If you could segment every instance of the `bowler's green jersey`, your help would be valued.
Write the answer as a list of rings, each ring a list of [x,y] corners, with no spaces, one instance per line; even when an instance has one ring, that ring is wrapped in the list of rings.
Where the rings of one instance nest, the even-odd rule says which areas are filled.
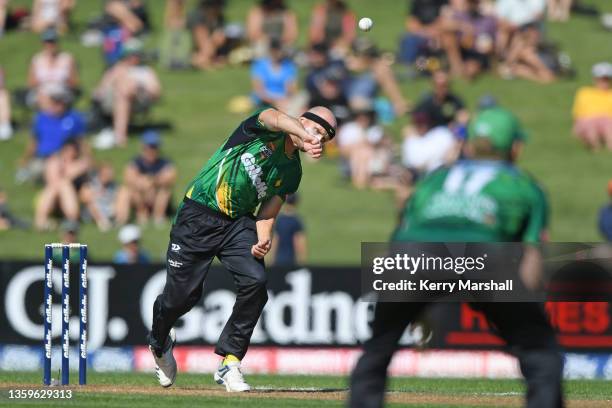
[[[188,186],[185,196],[233,218],[253,214],[259,204],[277,195],[284,199],[287,194],[295,193],[300,183],[302,172],[300,159],[298,150],[289,157],[285,151],[286,133],[269,131],[258,118],[261,111],[259,111],[241,123],[233,133],[213,155],[204,167]]]
[[[451,167],[438,169],[421,181],[404,209],[402,220],[394,235],[394,240],[401,241],[445,242],[539,242],[547,225],[548,215],[548,207],[545,194],[532,178],[507,162],[470,160],[458,162]]]

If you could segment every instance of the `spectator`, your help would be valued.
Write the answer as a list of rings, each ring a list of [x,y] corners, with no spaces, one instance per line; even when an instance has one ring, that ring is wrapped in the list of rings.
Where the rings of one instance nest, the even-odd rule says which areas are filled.
[[[497,46],[505,62],[500,65],[500,74],[505,78],[519,77],[544,83],[549,83],[555,79],[554,74],[544,63],[538,54],[538,46],[541,40],[541,32],[546,4],[546,0],[497,0],[495,11],[498,20],[499,28]]]
[[[28,228],[28,223],[20,219],[13,215],[8,206],[7,201],[7,195],[5,191],[0,187],[0,231],[9,230],[7,229],[15,228],[24,229]]]
[[[145,264],[150,263],[150,257],[148,253],[140,247],[141,233],[140,226],[129,224],[122,227],[119,232],[118,238],[122,246],[122,249],[116,252],[113,258],[113,262],[117,264]]]
[[[48,87],[48,101],[44,104],[46,108],[37,113],[34,119],[32,129],[32,136],[20,161],[20,168],[17,174],[17,180],[21,182],[39,179],[43,172],[47,159],[60,151],[66,142],[82,136],[85,132],[85,123],[82,115],[77,111],[70,108],[72,98],[69,92],[61,86],[54,85]]]
[[[188,24],[190,30],[195,44],[195,51],[192,58],[193,65],[201,69],[208,69],[220,63],[222,55],[227,51],[224,47],[226,43],[225,28],[225,16],[224,12],[225,4],[225,0],[199,0],[195,10],[190,14]]]
[[[4,72],[1,66],[0,68],[0,141],[4,141],[9,139],[12,137],[13,131],[11,123],[11,113],[10,96],[5,86]]]
[[[432,91],[423,96],[415,108],[415,111],[426,113],[432,127],[443,126],[448,126],[455,134],[460,135],[465,134],[465,127],[469,118],[469,114],[462,99],[453,92],[450,87],[450,80],[448,74],[443,71],[436,71],[432,77]]]
[[[95,147],[102,149],[109,148],[115,145],[123,147],[127,144],[128,128],[130,118],[133,113],[147,111],[159,98],[161,94],[161,85],[157,75],[152,68],[144,64],[142,57],[142,43],[136,39],[130,39],[124,46],[124,55],[121,61],[106,72],[94,93],[94,108],[103,116],[111,115],[112,119],[113,131],[103,131],[96,140]]]
[[[490,68],[495,48],[496,22],[494,17],[486,15],[481,12],[481,0],[467,0],[467,6],[465,11],[454,7],[449,11],[449,16],[445,19],[443,39],[443,45],[448,57],[452,74],[458,76],[463,76],[469,79],[474,79],[481,71]]]
[[[142,137],[142,147],[141,154],[133,159],[131,163],[127,166],[124,175],[124,185],[120,188],[117,199],[118,204],[116,218],[118,224],[122,225],[128,222],[132,208],[135,210],[137,219],[140,224],[146,224],[152,216],[156,224],[162,224],[170,211],[170,202],[173,188],[176,178],[176,171],[174,165],[167,159],[160,155],[161,138],[155,131],[146,131]]]
[[[39,33],[50,28],[54,28],[63,33],[67,32],[70,14],[75,5],[75,0],[34,0],[32,9],[31,22],[31,27],[34,32]]]
[[[402,146],[402,164],[410,171],[413,181],[417,180],[422,176],[427,174],[439,167],[454,161],[458,153],[458,145],[455,137],[451,131],[444,125],[436,125],[427,112],[418,110],[412,113],[412,126],[405,129],[404,134],[404,140]]]
[[[547,9],[548,13],[548,17],[550,21],[554,21],[565,22],[569,20],[571,10],[572,6],[572,0],[548,0],[548,5]]]
[[[348,167],[352,183],[356,188],[361,189],[368,187],[371,183],[374,176],[385,174],[390,160],[390,151],[387,145],[383,128],[376,121],[376,116],[371,101],[365,100],[354,100],[352,105],[353,119],[347,122],[339,129],[337,141],[339,150]]]
[[[602,235],[608,242],[612,242],[612,203],[609,202],[601,208],[599,213],[599,217],[598,224],[599,230]],[[612,197],[612,179],[608,183],[608,194],[611,199]]]
[[[149,15],[143,0],[105,0],[105,8],[104,10],[107,16],[117,21],[119,25],[133,35],[137,35],[150,29]]]
[[[448,0],[413,0],[409,2],[409,15],[406,20],[406,33],[402,39],[400,45],[399,57],[402,62],[408,64],[414,64],[418,57],[426,53],[428,49],[437,49],[441,40],[442,28],[441,14],[443,8],[448,2]]]
[[[192,68],[192,41],[191,34],[187,29],[187,20],[186,15],[185,0],[166,0],[166,6],[164,20],[164,30],[160,36],[159,57],[160,66],[172,70]]]
[[[573,107],[574,127],[574,132],[590,149],[597,150],[602,146],[606,146],[608,150],[612,150],[612,90],[610,86],[612,79],[612,64],[606,62],[602,62],[594,65],[592,69],[593,80],[594,84],[591,86],[584,86],[579,89],[576,94]]]
[[[43,45],[43,49],[32,58],[30,65],[28,76],[28,92],[24,102],[31,107],[37,105],[43,108],[44,98],[45,94],[49,86],[60,86],[68,90],[75,96],[79,94],[79,77],[76,63],[73,57],[70,53],[60,50],[58,43],[59,39],[57,31],[53,28],[48,28],[41,34],[41,38]]]
[[[296,14],[288,8],[284,0],[260,0],[259,5],[254,5],[248,12],[246,24],[247,37],[253,48],[256,56],[259,57],[266,55],[272,40],[280,42],[285,49],[292,49],[298,36],[298,22]]]
[[[349,74],[344,63],[340,60],[331,60],[328,53],[328,46],[322,42],[311,46],[308,56],[309,66],[310,70],[305,79],[305,86],[309,96],[309,106],[325,106],[333,112],[339,123],[347,119],[350,113],[348,107],[348,102],[344,91],[344,87],[348,80]]]
[[[254,61],[251,68],[251,77],[255,102],[260,105],[269,105],[287,113],[299,111],[302,107],[295,104],[300,102],[296,99],[297,91],[297,68],[294,62],[286,57],[282,48],[282,44],[275,39],[270,45],[270,56],[259,59]]]
[[[299,199],[297,194],[291,194],[287,196],[281,212],[278,216],[274,225],[274,235],[272,243],[273,264],[276,266],[290,267],[305,264],[307,257],[307,241],[304,226],[300,216],[297,213],[297,207]]]
[[[349,104],[355,99],[361,99],[374,100],[378,93],[380,87],[384,93],[390,100],[396,115],[402,115],[408,110],[408,104],[402,95],[389,62],[381,57],[378,49],[371,41],[364,37],[359,37],[354,43],[352,47],[353,54],[347,61],[347,65],[353,75],[348,84],[346,91]]]
[[[118,186],[115,180],[113,166],[108,162],[104,162],[99,165],[96,173],[93,178],[84,185],[80,192],[80,199],[86,209],[86,213],[96,224],[101,231],[106,231],[110,229],[115,218],[116,213]]]
[[[79,216],[79,203],[78,196],[80,187],[82,187],[91,168],[91,156],[87,145],[78,139],[67,140],[59,153],[52,156],[46,162],[44,175],[45,185],[38,199],[35,214],[35,225],[38,230],[48,230],[52,228],[49,218],[59,210],[62,217],[70,221],[78,222]]]
[[[313,7],[311,18],[309,33],[309,39],[311,45],[322,43],[328,44],[334,54],[343,56],[347,54],[356,36],[356,19],[354,14],[348,7],[345,0],[327,0]]]

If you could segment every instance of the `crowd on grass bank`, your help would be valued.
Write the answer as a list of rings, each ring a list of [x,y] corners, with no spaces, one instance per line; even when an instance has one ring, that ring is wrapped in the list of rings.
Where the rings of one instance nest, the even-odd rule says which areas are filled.
[[[519,78],[546,84],[575,75],[571,59],[548,35],[548,20],[566,22],[572,12],[601,18],[604,27],[610,26],[610,17],[579,0],[410,0],[406,5],[405,27],[397,27],[402,34],[394,51],[381,50],[369,35],[357,35],[357,11],[345,0],[321,0],[312,8],[307,26],[301,26],[289,0],[250,1],[244,22],[231,21],[227,16],[228,0],[165,0],[163,25],[155,28],[150,17],[152,2],[143,0],[107,0],[85,27],[75,25],[73,13],[78,0],[34,0],[30,9],[14,6],[10,0],[0,0],[0,40],[18,30],[30,30],[40,37],[40,48],[32,57],[18,88],[6,90],[4,73],[0,64],[0,142],[12,139],[15,125],[28,128],[31,136],[15,170],[15,182],[40,185],[30,226],[38,230],[59,230],[76,234],[80,223],[93,222],[102,232],[118,226],[122,250],[115,261],[143,262],[150,258],[140,247],[140,225],[163,225],[172,215],[177,168],[163,152],[163,134],[152,121],[151,113],[165,94],[157,70],[201,70],[203,75],[228,65],[249,65],[250,94],[229,101],[228,109],[240,113],[269,105],[296,116],[314,104],[332,109],[340,124],[337,139],[327,150],[327,155],[338,160],[340,175],[354,187],[394,191],[399,206],[410,194],[414,183],[437,168],[460,158],[462,146],[470,127],[470,114],[463,97],[454,91],[452,83],[457,77],[470,82],[486,71],[504,81]],[[592,66],[592,84],[577,89],[573,107],[574,133],[590,150],[612,149],[612,64],[605,61]],[[277,264],[302,263],[308,256],[303,223],[295,211],[296,196],[277,225]],[[99,47],[104,67],[95,86],[87,90],[80,79],[87,65],[61,46],[66,35],[77,35],[83,47]],[[97,159],[96,150],[124,148],[131,134],[141,138],[141,152],[123,166],[121,177],[114,174],[118,164]],[[0,229],[30,227],[29,222],[15,217],[8,207],[6,194],[0,189]],[[427,77],[431,88],[422,96],[404,94],[398,82]],[[506,110],[493,95],[482,95],[477,109]],[[410,123],[398,135],[390,134],[388,125],[407,114]],[[144,49],[152,33],[157,33],[158,46]],[[514,130],[525,141],[527,136],[517,117]],[[300,30],[307,32],[307,44],[301,48],[297,42]],[[611,223],[600,221],[603,236],[612,236],[603,226]],[[88,107],[84,112],[75,109],[76,102]]]

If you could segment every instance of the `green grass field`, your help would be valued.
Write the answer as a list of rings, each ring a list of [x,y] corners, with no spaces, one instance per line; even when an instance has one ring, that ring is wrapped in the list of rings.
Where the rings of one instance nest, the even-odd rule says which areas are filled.
[[[258,407],[343,407],[347,386],[347,377],[301,376],[280,376],[252,375],[248,378],[254,390],[247,394],[228,394],[221,388],[213,384],[210,374],[180,374],[175,385],[168,390],[157,386],[153,375],[141,374],[114,374],[90,373],[87,387],[73,387],[73,400],[19,401],[9,399],[8,389],[40,388],[40,373],[0,373],[0,406],[26,406],[131,407],[168,406],[179,407],[198,406],[209,407],[241,406]],[[523,387],[518,380],[446,379],[394,378],[390,381],[388,400],[392,406],[426,407],[521,406]],[[612,402],[612,389],[609,382],[597,381],[572,380],[565,383],[565,392],[569,407],[609,407]]]
[[[606,200],[606,182],[612,175],[611,153],[590,154],[572,137],[570,112],[573,95],[577,87],[590,81],[590,67],[595,62],[612,58],[609,45],[612,34],[603,31],[595,20],[577,16],[568,24],[549,24],[548,29],[549,38],[560,43],[574,60],[579,73],[577,79],[546,86],[520,81],[503,81],[492,76],[486,76],[473,83],[456,81],[455,89],[473,108],[480,95],[489,92],[497,95],[502,103],[514,110],[524,123],[532,136],[520,163],[541,181],[549,193],[552,207],[551,238],[555,241],[599,241],[596,225],[597,208]],[[301,188],[302,198],[301,210],[307,227],[312,264],[355,264],[360,259],[360,241],[379,241],[387,239],[392,229],[395,215],[392,197],[388,194],[369,191],[357,191],[340,181],[336,161],[325,159],[316,164],[307,163]],[[178,164],[179,174],[175,200],[179,200],[185,185],[206,160],[208,156],[242,117],[226,112],[228,98],[249,93],[248,67],[206,72],[160,72],[165,91],[162,103],[153,112],[154,121],[172,121],[175,130],[166,135],[164,150]],[[31,219],[37,186],[14,184],[14,175],[17,159],[24,149],[29,134],[25,125],[11,141],[0,144],[0,185],[8,191],[11,208],[20,216]],[[403,29],[406,2],[397,0],[350,0],[350,4],[359,16],[371,16],[376,24],[370,34],[384,49],[395,50],[395,44]],[[29,58],[38,48],[38,39],[31,33],[11,33],[0,39],[0,63],[5,69],[9,89],[24,85]],[[0,232],[0,258],[41,258],[43,243],[55,240],[58,233],[34,233],[30,231]],[[102,71],[100,50],[80,47],[76,36],[69,36],[62,44],[78,58],[86,96],[79,101],[82,109]],[[103,234],[92,225],[85,225],[80,241],[89,243],[93,259],[108,260],[117,248],[116,230]],[[144,246],[159,260],[167,244],[168,227],[157,229],[150,226],[144,235]],[[97,153],[99,159],[112,159],[118,172],[138,149],[138,138],[132,138],[128,149]],[[313,0],[289,0],[299,16],[302,45]],[[97,14],[99,2],[82,1],[78,3],[75,21],[80,26]],[[242,21],[251,0],[231,0],[228,11],[229,20]],[[427,86],[425,80],[401,83],[404,94],[414,102]],[[160,28],[163,9],[156,0],[150,4],[156,27]],[[612,11],[612,4],[605,0],[590,0],[605,10]],[[401,119],[390,129],[396,136],[405,120]],[[147,43],[152,50],[157,44],[153,35]],[[12,4],[30,4],[25,0],[14,0]]]

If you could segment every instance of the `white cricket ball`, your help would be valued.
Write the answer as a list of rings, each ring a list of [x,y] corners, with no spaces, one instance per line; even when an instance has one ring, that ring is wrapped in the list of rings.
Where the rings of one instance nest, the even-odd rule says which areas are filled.
[[[361,18],[358,23],[359,28],[363,31],[368,31],[372,28],[373,24],[373,20],[367,17],[363,17],[365,18]]]

